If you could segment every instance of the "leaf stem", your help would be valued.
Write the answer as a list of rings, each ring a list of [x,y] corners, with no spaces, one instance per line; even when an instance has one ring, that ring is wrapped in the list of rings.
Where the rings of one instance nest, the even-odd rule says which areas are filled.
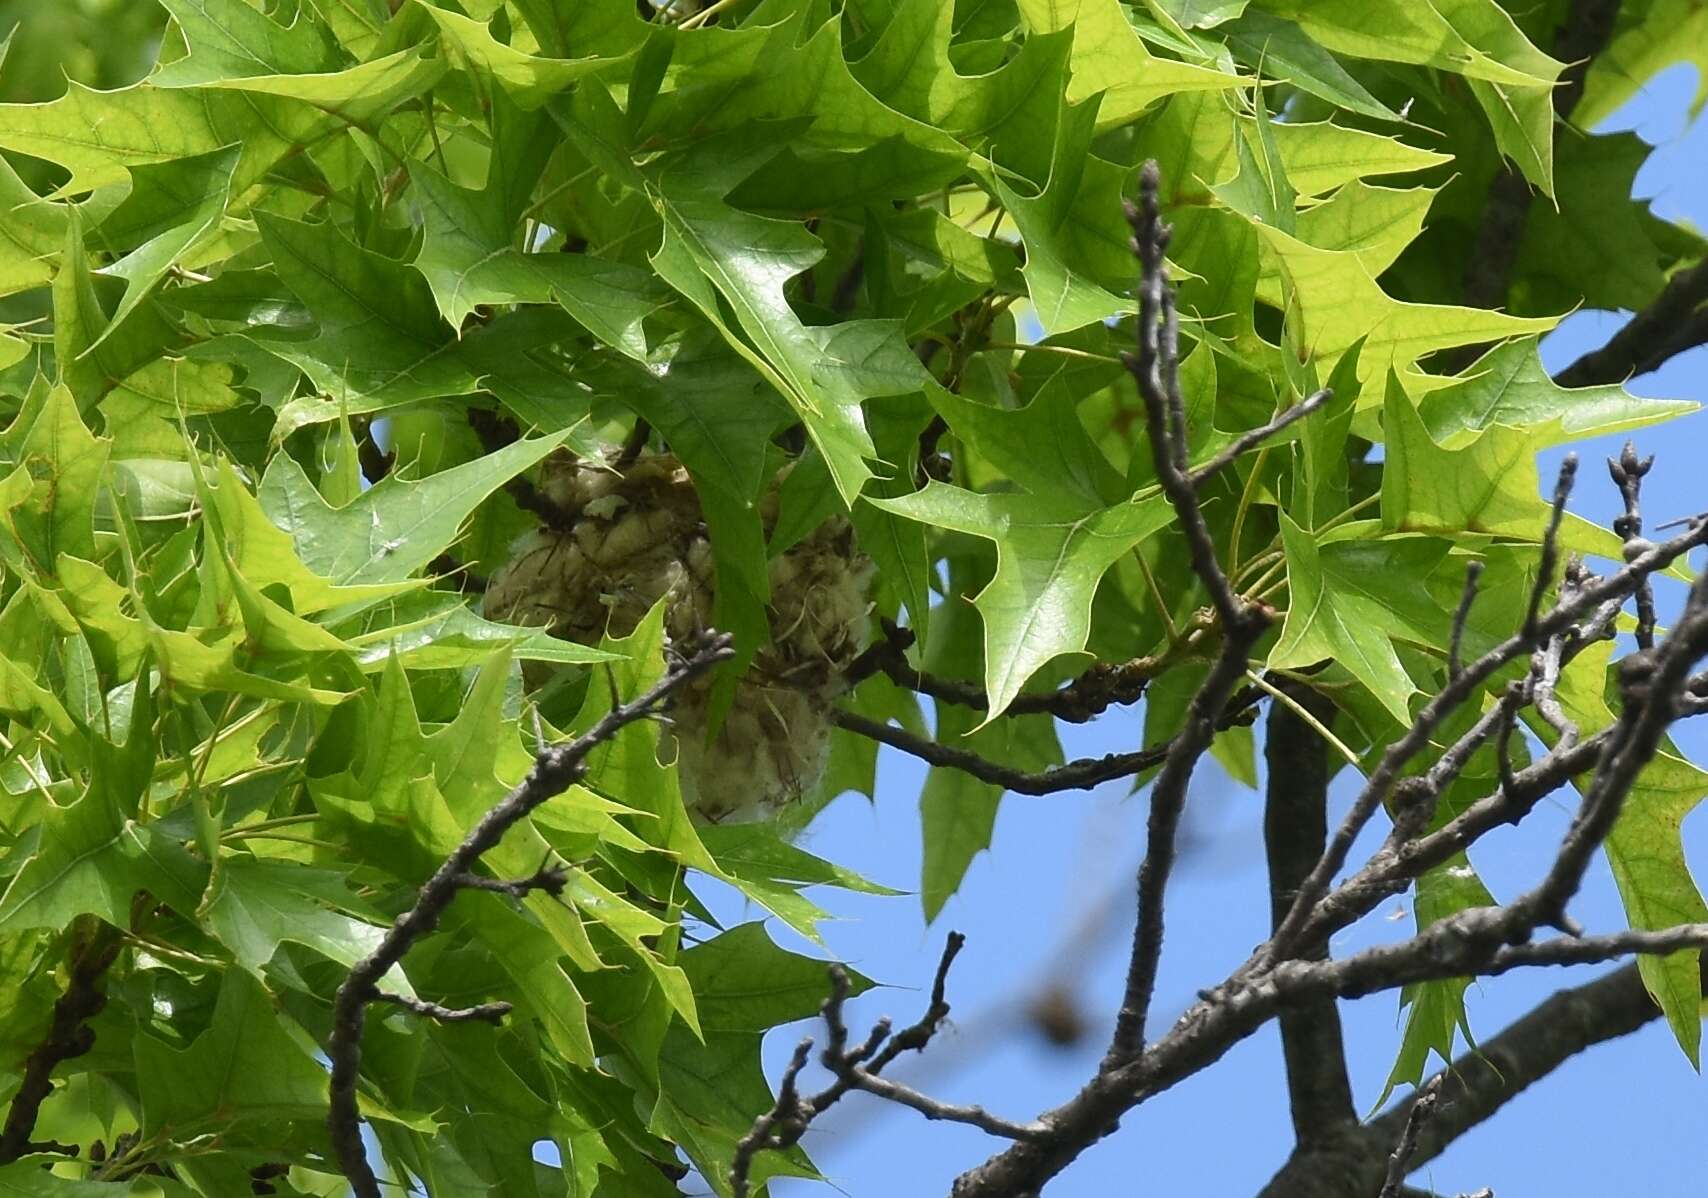
[[[1359,764],[1359,757],[1327,727],[1293,697],[1266,680],[1262,675],[1248,667],[1245,672],[1249,681],[1289,708],[1299,719],[1314,730],[1350,764],[1356,768]]]
[[[1121,366],[1119,357],[1066,346],[1053,345],[1042,343],[1025,343],[998,341],[986,341],[983,348],[1027,352],[1047,353],[1069,358],[1093,361]]]
[[[1246,518],[1253,500],[1256,487],[1270,452],[1270,446],[1264,446],[1258,453],[1255,464],[1242,489],[1231,532],[1228,550],[1229,560],[1227,570],[1230,575],[1236,574],[1239,566],[1240,543]]]

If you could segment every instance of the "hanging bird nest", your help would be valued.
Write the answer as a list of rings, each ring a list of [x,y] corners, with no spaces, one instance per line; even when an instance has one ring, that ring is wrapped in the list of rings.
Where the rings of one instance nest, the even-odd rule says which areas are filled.
[[[709,736],[714,681],[708,677],[676,693],[669,715],[685,803],[707,822],[764,818],[812,788],[822,775],[828,758],[831,708],[845,670],[867,640],[871,561],[857,551],[850,523],[839,515],[768,562],[770,638],[740,679],[716,737]],[[671,454],[644,454],[618,468],[561,453],[547,459],[539,489],[562,519],[522,536],[485,593],[485,613],[491,618],[545,627],[561,638],[595,646],[603,635],[626,637],[660,599],[664,599],[666,633],[676,643],[687,643],[710,624],[717,589],[714,559],[699,499],[687,472]],[[777,519],[776,486],[761,501],[760,514],[768,537]]]

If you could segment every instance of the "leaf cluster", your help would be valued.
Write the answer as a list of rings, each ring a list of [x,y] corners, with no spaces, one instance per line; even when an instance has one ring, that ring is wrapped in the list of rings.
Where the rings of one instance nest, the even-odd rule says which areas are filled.
[[[595,646],[484,618],[477,592],[539,520],[542,462],[670,451],[700,494],[719,582],[717,619],[747,661],[767,637],[768,563],[829,518],[846,518],[877,569],[873,609],[913,638],[850,679],[825,776],[777,825],[698,826],[651,723],[629,725],[482,860],[494,882],[561,870],[562,893],[465,892],[383,985],[420,1003],[513,1005],[502,1024],[437,1022],[404,1005],[374,1008],[364,1037],[359,1096],[386,1178],[441,1194],[670,1195],[685,1167],[722,1192],[742,1137],[775,1102],[758,1066],[763,1032],[814,1013],[832,992],[823,967],[749,924],[721,928],[692,887],[713,878],[804,937],[817,938],[812,886],[882,889],[795,846],[792,835],[829,798],[874,787],[874,726],[929,739],[942,748],[920,795],[926,914],[934,916],[985,848],[1010,776],[1133,779],[1161,761],[1227,631],[1157,474],[1125,354],[1135,339],[1134,267],[1121,207],[1147,158],[1160,162],[1179,296],[1186,469],[1243,449],[1200,488],[1206,530],[1240,600],[1274,613],[1246,682],[1308,684],[1334,703],[1344,753],[1367,769],[1450,668],[1513,633],[1544,562],[1537,451],[1678,416],[1692,405],[1555,385],[1538,362],[1536,339],[1574,306],[1643,307],[1705,243],[1626,197],[1646,151],[1630,134],[1556,136],[1554,34],[1565,4],[1051,0],[721,0],[703,7],[613,0],[177,0],[104,7],[31,5],[0,76],[0,982],[8,1066],[0,1099],[15,1105],[68,987],[104,993],[0,1172],[0,1184],[74,1195],[96,1180],[163,1194],[342,1193],[324,1126],[334,993],[446,857],[550,742],[583,732],[667,670],[664,612]],[[1708,776],[1671,753],[1645,773],[1607,847],[1634,927],[1658,928],[1707,916],[1677,843]],[[1508,162],[1538,195],[1499,311],[1459,304],[1482,197]],[[1584,120],[1609,110],[1684,45],[1671,4],[1630,4],[1584,88]],[[1064,763],[1052,717],[1144,696],[1144,744],[1105,774]],[[1414,1079],[1463,1020],[1462,984],[1420,985],[1395,1078]],[[1688,1053],[1697,1052],[1698,967],[1679,953],[1646,975]],[[1586,731],[1611,724],[1605,655],[1579,654],[1558,687]],[[1433,920],[1487,900],[1459,859],[1420,880],[1418,912]],[[1620,559],[1621,536],[1568,515],[1558,541],[1569,552]],[[1235,777],[1253,779],[1251,729],[1224,720],[1210,749]],[[1257,446],[1236,441],[1328,387],[1331,401]],[[750,1180],[814,1172],[795,1147],[756,1158]],[[1483,584],[1458,646],[1453,611],[1473,563]],[[51,44],[68,69],[63,91],[43,67]]]

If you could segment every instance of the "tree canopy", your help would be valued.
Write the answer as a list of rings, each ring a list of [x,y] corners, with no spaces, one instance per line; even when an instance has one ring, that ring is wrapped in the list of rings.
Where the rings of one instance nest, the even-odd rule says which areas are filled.
[[[1544,497],[1538,452],[1675,418],[1695,404],[1634,397],[1622,384],[1708,337],[1708,241],[1630,197],[1648,149],[1634,134],[1587,131],[1677,60],[1708,74],[1708,11],[1679,0],[1434,0],[721,0],[701,6],[610,0],[160,0],[160,4],[23,6],[0,82],[0,1078],[0,1193],[198,1195],[673,1195],[688,1170],[723,1196],[816,1172],[799,1135],[837,1091],[805,1096],[760,1069],[765,1031],[825,1012],[836,1080],[1014,1142],[962,1180],[966,1195],[1034,1193],[1136,1102],[1207,1064],[1259,1022],[1343,995],[1403,986],[1406,1017],[1389,1088],[1422,1084],[1461,1040],[1469,978],[1522,965],[1640,953],[1641,987],[1697,1062],[1706,907],[1686,865],[1679,830],[1708,781],[1664,736],[1708,691],[1688,670],[1708,648],[1699,601],[1658,629],[1650,577],[1681,576],[1705,526],[1644,540],[1637,455],[1615,462],[1604,527]],[[715,878],[770,921],[817,940],[814,888],[884,889],[795,842],[825,802],[872,786],[879,745],[925,759],[918,900],[934,918],[988,843],[1004,797],[1147,786],[1150,834],[1129,992],[1106,1067],[1069,1106],[1020,1122],[927,1099],[881,1071],[931,1038],[952,997],[953,936],[918,1022],[887,1040],[842,1025],[841,1001],[874,980],[777,945],[762,921],[719,927],[694,887]],[[1305,739],[1304,773],[1364,775],[1349,826],[1298,848],[1273,940],[1176,1032],[1145,1031],[1175,829],[1200,758],[1257,787],[1256,717]],[[1538,889],[1497,904],[1463,850],[1575,779],[1583,813]],[[1319,961],[1323,937],[1411,887],[1419,927],[1406,959]],[[1579,306],[1638,313],[1609,344],[1551,377],[1537,340]],[[1592,852],[1610,860],[1630,926],[1574,939],[1566,904]],[[1103,758],[1066,761],[1057,728],[1143,701],[1144,741]],[[1378,816],[1394,825],[1384,850],[1337,887],[1354,836]]]

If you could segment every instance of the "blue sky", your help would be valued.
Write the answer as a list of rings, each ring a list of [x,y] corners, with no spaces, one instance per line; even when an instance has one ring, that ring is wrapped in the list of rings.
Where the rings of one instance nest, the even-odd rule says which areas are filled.
[[[822,894],[839,920],[824,929],[830,952],[888,985],[849,1004],[858,1031],[883,1013],[905,1022],[917,1017],[947,929],[968,934],[949,989],[955,1014],[926,1055],[895,1073],[946,1099],[974,1102],[1022,1119],[1073,1093],[1096,1066],[1120,991],[1132,918],[1131,881],[1141,853],[1146,801],[1115,784],[1092,793],[1005,800],[991,851],[976,860],[961,891],[931,928],[924,926],[917,899]],[[1708,1139],[1708,1090],[1658,1020],[1639,1033],[1582,1055],[1457,1144],[1414,1180],[1448,1194],[1490,1186],[1502,1197],[1631,1194],[1682,1198],[1703,1193],[1701,1147]],[[1278,1039],[1271,1028],[1240,1045],[1217,1065],[1135,1111],[1118,1134],[1089,1152],[1048,1190],[1056,1198],[1135,1192],[1235,1195],[1254,1195],[1285,1157],[1291,1142]],[[1219,981],[1267,932],[1259,799],[1206,766],[1192,793],[1183,856],[1169,895],[1169,926],[1154,1019],[1169,1021],[1199,987]],[[855,1094],[815,1125],[804,1142],[833,1183],[852,1196],[946,1194],[951,1178],[1001,1146],[969,1128],[929,1123],[912,1112]],[[848,794],[830,806],[808,832],[804,846],[898,888],[916,886],[920,865],[917,762],[887,751],[880,760],[878,801]],[[1687,119],[1695,75],[1684,66],[1660,76],[1604,129],[1632,129],[1658,147],[1636,184],[1661,215],[1708,229],[1708,120]],[[1639,451],[1658,454],[1643,506],[1650,523],[1707,509],[1699,462],[1708,444],[1708,412],[1636,434]],[[1397,997],[1388,993],[1342,1005],[1355,1096],[1366,1112],[1378,1098],[1399,1041]],[[1522,829],[1480,843],[1472,859],[1497,897],[1533,882],[1570,815],[1558,801],[1539,810]],[[1500,977],[1472,990],[1469,1000],[1473,1030],[1489,1036],[1554,990],[1606,972],[1599,967]],[[1025,1018],[1025,1007],[1050,978],[1064,978],[1090,1027],[1078,1046],[1049,1046]],[[1638,394],[1708,401],[1708,349],[1697,349],[1631,386]],[[1584,465],[1573,509],[1606,524],[1618,503],[1600,462],[1620,447],[1617,439],[1578,445]],[[1130,749],[1139,742],[1142,712],[1136,708],[1063,733],[1069,755]],[[1604,340],[1621,315],[1585,312],[1571,317],[1544,344],[1544,358],[1555,369]],[[1592,929],[1623,926],[1606,864],[1596,865],[1573,911]],[[1402,898],[1389,904],[1334,945],[1337,954],[1411,931],[1410,908]],[[773,1031],[766,1042],[767,1074],[775,1079],[797,1039],[820,1028],[805,1024]],[[1708,816],[1686,821],[1686,851],[1693,862],[1708,860]],[[1693,727],[1678,738],[1691,759],[1708,763],[1708,735]],[[822,1187],[779,1181],[775,1198],[804,1198]],[[1335,791],[1343,808],[1349,778]],[[1541,463],[1550,480],[1556,456]]]

